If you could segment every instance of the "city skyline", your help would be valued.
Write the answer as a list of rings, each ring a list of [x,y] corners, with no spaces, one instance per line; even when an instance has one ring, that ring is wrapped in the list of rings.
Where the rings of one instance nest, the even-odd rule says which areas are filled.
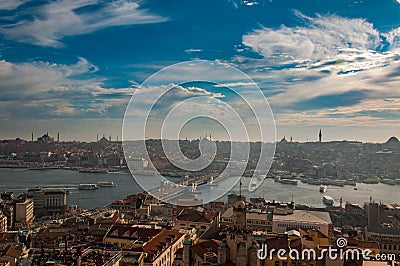
[[[132,94],[140,92],[151,95],[153,90],[175,83],[176,89],[166,100],[169,107],[190,97],[206,97],[232,104],[234,100],[225,88],[236,88],[245,93],[249,91],[249,83],[232,76],[221,77],[214,73],[209,73],[210,80],[218,84],[180,84],[181,79],[194,73],[186,73],[184,68],[177,76],[160,76],[158,88],[139,87],[149,76],[170,65],[189,60],[200,59],[226,63],[234,66],[254,80],[268,100],[276,121],[277,139],[292,136],[296,141],[319,140],[314,131],[323,128],[325,140],[356,140],[366,142],[384,142],[391,136],[398,136],[400,107],[398,84],[399,54],[400,3],[392,0],[359,2],[337,1],[333,3],[276,1],[208,1],[200,3],[184,4],[172,1],[167,5],[152,0],[137,2],[123,0],[110,2],[65,0],[53,2],[21,0],[1,3],[0,38],[1,47],[0,76],[0,122],[2,126],[1,139],[17,136],[28,139],[32,130],[36,132],[63,132],[62,139],[92,140],[98,131],[121,137],[124,113]],[[194,127],[187,137],[194,138],[198,136],[198,127]],[[197,67],[196,72],[204,71]]]
[[[30,133],[29,137],[17,136],[13,136],[8,138],[4,138],[0,136],[0,141],[12,140],[19,139],[26,141],[36,141],[43,136],[47,135],[54,139],[55,142],[67,142],[71,141],[84,142],[97,142],[102,139],[105,139],[109,141],[122,141],[120,136],[116,135],[108,134],[98,134],[91,136],[93,138],[85,139],[69,138],[61,137],[63,132],[55,132],[52,134],[47,131],[47,132],[37,134],[37,135],[33,132]],[[358,139],[325,139],[325,132],[320,128],[313,138],[311,137],[304,140],[300,140],[296,139],[294,135],[283,135],[281,138],[277,137],[275,142],[280,142],[284,140],[288,142],[301,143],[324,142],[328,143],[331,142],[344,141],[366,143],[370,143],[375,144],[385,143],[393,138],[399,139],[396,135],[389,136],[385,138],[382,135],[382,141],[365,141]],[[202,138],[210,138],[211,134],[213,136],[212,140],[217,141],[230,141],[226,139],[221,139],[217,136],[210,133],[207,133],[203,135],[201,134],[197,137],[190,138],[190,137],[183,136],[178,140],[187,140],[191,141],[198,140]],[[143,139],[133,139],[131,140],[125,140],[128,141],[140,141]],[[320,142],[319,136],[320,130],[322,134]],[[249,141],[253,143],[260,141]],[[173,139],[163,138],[169,140],[175,140]],[[146,140],[153,139],[151,138],[146,138]]]

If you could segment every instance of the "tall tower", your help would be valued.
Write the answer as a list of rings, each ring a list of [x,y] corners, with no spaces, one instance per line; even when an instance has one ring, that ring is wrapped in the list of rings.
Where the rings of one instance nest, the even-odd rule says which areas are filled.
[[[322,131],[320,128],[319,135],[319,141],[321,144],[322,140]]]
[[[251,232],[247,230],[246,225],[246,206],[245,202],[241,201],[236,201],[233,207],[233,226],[230,228],[228,228],[226,240],[226,244],[228,249],[228,258],[238,266],[244,266],[249,265],[248,260],[248,250],[252,243],[252,237]],[[223,261],[222,256],[219,261]]]
[[[58,131],[57,136],[57,142],[61,141],[60,140],[60,133]]]
[[[32,143],[34,140],[34,133],[32,132],[31,139]]]

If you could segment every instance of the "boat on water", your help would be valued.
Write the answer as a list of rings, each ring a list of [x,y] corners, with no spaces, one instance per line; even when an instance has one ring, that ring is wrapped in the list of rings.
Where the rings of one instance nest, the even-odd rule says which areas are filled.
[[[258,175],[257,178],[258,180],[262,180],[266,179],[267,176],[265,175]]]
[[[209,183],[208,182],[209,186],[217,186],[219,185],[214,182],[214,177],[211,177]]]
[[[82,169],[78,171],[81,173],[107,173],[107,170],[103,169]]]
[[[78,189],[83,190],[94,190],[98,188],[97,184],[79,184]]]
[[[330,180],[329,183],[329,185],[335,186],[344,187],[345,183],[345,181],[341,180]]]
[[[325,193],[327,191],[328,187],[329,186],[324,185],[320,186],[319,192],[320,191],[321,193]]]
[[[281,179],[280,178],[279,183],[283,184],[296,185],[298,184],[298,181],[297,180],[289,179]]]
[[[323,196],[323,200],[324,204],[329,205],[327,206],[332,206],[334,203],[334,199],[330,196]]]
[[[396,185],[396,180],[390,179],[384,179],[380,181],[382,182],[381,183],[388,185]]]
[[[114,182],[106,181],[99,181],[97,184],[98,187],[116,187],[116,184]]]
[[[356,181],[351,179],[347,180],[346,179],[345,184],[351,186],[356,186]]]
[[[257,187],[257,182],[256,181],[252,181],[254,182],[250,183],[250,187],[253,188]]]
[[[56,167],[51,167],[43,166],[39,166],[37,167],[29,168],[29,170],[50,170],[59,169]]]

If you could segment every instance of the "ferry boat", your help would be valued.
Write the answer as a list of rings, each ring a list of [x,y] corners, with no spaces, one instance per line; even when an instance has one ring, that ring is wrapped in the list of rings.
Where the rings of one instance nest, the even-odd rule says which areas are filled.
[[[383,179],[382,181],[381,179],[381,183],[389,185],[396,185],[396,181],[391,179]]]
[[[324,196],[323,198],[323,202],[327,205],[332,206],[334,203],[334,199],[332,197],[328,196]]]
[[[209,183],[208,182],[209,186],[217,186],[219,185],[214,182],[214,177],[211,177]]]
[[[326,192],[328,187],[326,185],[322,185],[322,187],[321,185],[319,190],[321,193],[325,193]]]
[[[296,185],[298,184],[298,181],[297,180],[287,179],[281,179],[280,178],[279,183],[283,184]]]
[[[98,187],[116,187],[116,184],[114,182],[104,181],[99,181],[97,184]]]
[[[91,174],[100,173],[107,173],[107,170],[103,169],[80,169],[79,172],[82,173],[93,173]]]
[[[83,190],[94,190],[98,188],[97,184],[79,184],[78,189]]]

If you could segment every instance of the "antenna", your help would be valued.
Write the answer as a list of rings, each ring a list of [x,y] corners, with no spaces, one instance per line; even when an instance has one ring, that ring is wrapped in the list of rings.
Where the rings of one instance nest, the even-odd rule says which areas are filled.
[[[242,177],[240,177],[240,201],[242,197]]]

